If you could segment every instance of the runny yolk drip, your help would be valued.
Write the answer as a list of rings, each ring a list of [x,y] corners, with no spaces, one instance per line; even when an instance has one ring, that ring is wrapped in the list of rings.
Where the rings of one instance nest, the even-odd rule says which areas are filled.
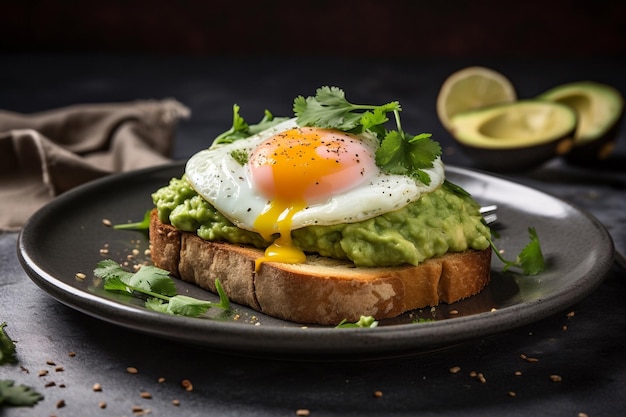
[[[359,139],[337,130],[304,127],[292,129],[278,134],[262,142],[250,157],[249,166],[253,185],[269,200],[266,208],[255,220],[254,227],[267,241],[272,241],[275,233],[280,234],[266,250],[264,256],[256,260],[255,268],[257,272],[263,262],[300,263],[306,261],[306,257],[303,251],[294,246],[291,235],[293,215],[310,205],[326,201],[331,197],[364,181],[375,163],[372,156]]]

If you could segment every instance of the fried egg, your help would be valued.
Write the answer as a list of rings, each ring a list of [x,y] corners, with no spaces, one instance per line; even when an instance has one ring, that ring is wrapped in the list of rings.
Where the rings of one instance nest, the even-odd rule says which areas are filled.
[[[291,230],[314,225],[330,225],[362,221],[401,208],[440,186],[445,178],[443,163],[437,157],[432,168],[425,170],[432,180],[427,186],[412,177],[383,173],[374,162],[379,139],[367,132],[357,136],[337,130],[298,126],[295,117],[248,138],[214,146],[191,157],[186,165],[186,177],[195,191],[238,227],[257,232],[269,242],[273,242],[257,265],[264,261],[295,263],[304,262],[305,256],[291,241]]]

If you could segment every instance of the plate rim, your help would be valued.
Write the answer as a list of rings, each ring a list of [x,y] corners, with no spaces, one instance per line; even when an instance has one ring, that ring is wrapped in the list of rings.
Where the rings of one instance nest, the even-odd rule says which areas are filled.
[[[54,299],[82,313],[107,322],[151,335],[216,349],[259,355],[270,355],[340,357],[378,356],[408,352],[421,352],[503,332],[553,315],[576,303],[591,293],[601,284],[612,265],[615,251],[613,241],[607,229],[590,213],[554,195],[513,181],[500,175],[452,165],[446,165],[446,171],[485,181],[499,181],[546,195],[569,207],[594,225],[608,248],[589,279],[576,281],[574,295],[561,291],[544,298],[524,302],[493,311],[420,324],[400,324],[369,329],[338,329],[331,327],[306,327],[255,326],[211,320],[167,315],[114,301],[72,286],[45,271],[32,256],[32,245],[38,225],[60,205],[86,192],[132,178],[138,179],[149,175],[183,169],[185,161],[175,161],[168,164],[107,176],[79,186],[62,194],[40,209],[29,218],[19,233],[17,241],[18,258],[24,270],[32,281]],[[469,336],[465,328],[477,322],[483,324]],[[239,339],[251,339],[256,341],[254,345],[237,343]],[[209,341],[203,332],[209,332],[219,338]],[[175,330],[164,331],[163,324]],[[321,337],[324,343],[310,343],[319,342]]]

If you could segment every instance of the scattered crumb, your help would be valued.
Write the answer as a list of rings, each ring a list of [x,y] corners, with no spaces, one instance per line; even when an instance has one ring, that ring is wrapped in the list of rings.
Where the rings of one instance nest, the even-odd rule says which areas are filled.
[[[515,371],[514,375],[517,376],[521,376],[522,374],[522,372],[520,371]]]
[[[107,406],[106,402],[102,401],[100,401],[98,405],[100,409],[105,409]]]
[[[520,357],[521,359],[526,361],[527,362],[537,362],[540,360],[538,359],[533,357],[529,357],[524,354],[521,354]]]
[[[552,374],[554,375],[550,375],[550,380],[553,382],[560,382],[562,381],[562,377],[560,375]]]
[[[51,366],[55,366],[56,364],[56,363],[50,360],[46,361],[46,364]]]
[[[96,383],[92,386],[92,390],[95,392],[100,392],[102,391],[102,387],[100,383]]]
[[[152,399],[152,397],[151,393],[150,393],[146,391],[140,393],[141,398],[146,399]]]
[[[575,312],[573,311],[570,312],[565,315],[569,318],[571,318],[575,316]]]
[[[165,382],[165,378],[163,377],[159,377],[157,381],[159,383],[163,383]]]
[[[58,385],[60,389],[61,388],[65,388],[67,386],[63,383],[62,383]]]
[[[47,382],[44,386],[46,388],[52,387],[56,385],[57,384],[53,381],[49,381],[51,382]]]
[[[181,383],[182,386],[185,390],[189,392],[193,391],[193,386],[191,382],[187,379],[184,379]]]
[[[56,404],[56,408],[62,408],[66,406],[66,404],[64,400],[59,400]]]
[[[55,371],[58,372],[64,372],[64,367],[62,366],[57,366],[56,368],[55,366]]]
[[[449,367],[449,372],[453,374],[455,374],[461,371],[461,368],[458,366],[454,366],[450,368]]]
[[[48,375],[48,370],[40,370],[38,374],[38,376],[42,377]]]
[[[586,413],[582,412],[581,411],[578,415],[578,417],[588,417],[588,415]]]
[[[509,391],[508,394],[508,396],[513,397],[517,396],[515,395],[517,394],[513,391]]]
[[[376,390],[373,394],[375,398],[381,398],[383,395],[382,391],[378,390]]]
[[[68,356],[71,357],[75,357],[76,355],[76,353],[72,351],[70,351],[69,353],[68,351]]]
[[[128,373],[133,374],[137,374],[138,372],[137,368],[133,367],[127,367],[126,370]]]
[[[178,406],[180,405],[180,401],[178,399],[174,399],[173,401],[172,399],[172,403],[174,406]]]
[[[307,409],[300,409],[296,410],[296,415],[300,417],[305,417],[310,415],[310,411]]]

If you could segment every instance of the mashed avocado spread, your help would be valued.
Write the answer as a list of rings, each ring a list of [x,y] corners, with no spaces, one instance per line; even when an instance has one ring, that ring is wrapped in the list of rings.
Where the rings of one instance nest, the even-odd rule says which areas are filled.
[[[317,253],[323,256],[340,259],[348,259],[358,266],[391,266],[405,264],[416,265],[429,258],[451,252],[459,252],[468,249],[485,250],[489,245],[490,230],[483,224],[478,204],[469,197],[456,194],[445,187],[441,187],[399,210],[372,218],[361,222],[328,226],[310,226],[292,231],[293,243],[306,252]],[[169,184],[152,194],[161,222],[175,226],[179,230],[197,233],[201,238],[211,241],[224,241],[264,248],[271,245],[257,233],[238,228],[201,197],[195,191],[184,178],[172,178]]]

